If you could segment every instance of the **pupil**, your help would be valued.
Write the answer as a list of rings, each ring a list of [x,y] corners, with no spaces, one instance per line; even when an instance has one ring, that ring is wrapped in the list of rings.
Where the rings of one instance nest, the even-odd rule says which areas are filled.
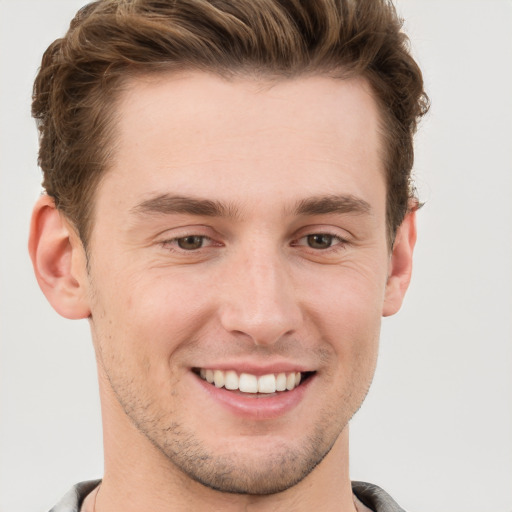
[[[201,248],[201,247],[203,243],[203,238],[200,236],[189,236],[178,239],[178,245],[181,249],[190,250],[197,249]]]
[[[311,248],[320,249],[325,249],[329,248],[332,244],[332,236],[327,234],[314,234],[307,237],[308,244]]]

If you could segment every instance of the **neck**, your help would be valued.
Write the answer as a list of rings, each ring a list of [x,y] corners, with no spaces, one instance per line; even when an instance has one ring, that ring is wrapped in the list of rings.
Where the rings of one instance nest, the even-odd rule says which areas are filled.
[[[348,433],[346,429],[340,436],[331,451],[324,459],[304,480],[283,492],[270,495],[258,496],[224,493],[210,489],[192,480],[169,462],[160,460],[163,456],[153,453],[157,450],[148,442],[146,452],[153,452],[150,457],[141,457],[139,449],[124,443],[120,440],[115,443],[117,447],[105,447],[105,474],[99,495],[90,498],[96,502],[96,510],[84,508],[89,512],[113,512],[117,510],[128,512],[144,510],[151,510],[155,512],[175,512],[223,510],[223,512],[248,512],[252,511],[265,512],[282,512],[286,511],[303,512],[314,510],[351,512],[355,510],[348,470]],[[119,454],[116,448],[122,449],[123,453]]]

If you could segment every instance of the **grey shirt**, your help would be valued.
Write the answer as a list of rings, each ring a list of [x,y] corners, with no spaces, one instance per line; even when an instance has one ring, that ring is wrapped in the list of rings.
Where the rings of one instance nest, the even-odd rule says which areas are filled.
[[[359,501],[372,512],[405,512],[384,490],[375,485],[363,482],[353,481],[352,486],[354,494]],[[85,497],[98,486],[101,480],[94,480],[79,483],[72,487],[56,506],[52,508],[49,512],[79,512]],[[363,508],[360,512],[365,512]]]

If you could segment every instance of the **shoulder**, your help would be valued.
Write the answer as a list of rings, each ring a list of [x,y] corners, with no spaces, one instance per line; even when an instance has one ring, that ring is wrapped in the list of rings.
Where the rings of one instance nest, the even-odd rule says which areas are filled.
[[[82,503],[85,498],[102,480],[92,480],[79,483],[73,486],[53,508],[48,512],[79,512]]]
[[[390,495],[381,488],[373,484],[357,481],[352,481],[352,487],[353,491],[357,498],[366,506],[375,512],[407,512],[396,503]]]

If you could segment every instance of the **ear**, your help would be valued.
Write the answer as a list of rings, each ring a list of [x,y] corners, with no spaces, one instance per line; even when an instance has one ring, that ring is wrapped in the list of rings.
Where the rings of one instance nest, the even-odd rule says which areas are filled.
[[[29,252],[38,284],[49,302],[56,311],[65,318],[74,319],[86,318],[90,316],[90,311],[87,299],[87,262],[84,248],[78,235],[62,214],[58,211],[52,198],[44,194],[37,202],[34,208],[31,221],[29,243]]]
[[[412,257],[417,235],[416,226],[416,215],[414,210],[408,212],[397,231],[389,263],[388,278],[386,286],[383,310],[383,316],[390,316],[396,313],[400,308],[404,297],[410,282],[412,270]]]

